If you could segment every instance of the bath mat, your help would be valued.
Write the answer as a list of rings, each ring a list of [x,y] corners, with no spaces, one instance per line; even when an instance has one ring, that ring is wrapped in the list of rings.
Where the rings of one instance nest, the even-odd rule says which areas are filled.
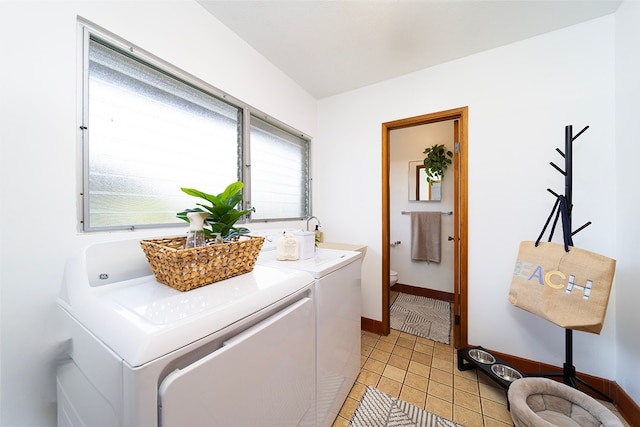
[[[408,403],[383,393],[375,388],[367,386],[365,393],[349,424],[350,427],[453,427],[463,427],[463,426],[432,413],[428,412]]]
[[[420,296],[411,295],[400,293],[390,308],[390,328],[446,344],[450,344],[451,320],[451,303]]]

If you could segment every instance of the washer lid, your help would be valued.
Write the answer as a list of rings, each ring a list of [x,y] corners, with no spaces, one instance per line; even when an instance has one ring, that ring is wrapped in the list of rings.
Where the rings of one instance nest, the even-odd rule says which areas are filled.
[[[306,271],[312,274],[314,278],[318,278],[323,277],[336,270],[361,258],[362,254],[356,251],[352,251],[321,248],[316,248],[314,256],[305,260],[289,261],[280,261],[276,259],[277,256],[276,251],[262,251],[257,260],[257,264],[274,267]]]
[[[163,284],[158,283],[153,276],[140,277],[99,287],[86,286],[82,283],[66,283],[58,304],[96,336],[131,366],[139,366],[216,332],[314,283],[311,275],[299,271],[283,270],[256,265],[251,272],[186,292],[181,292]]]

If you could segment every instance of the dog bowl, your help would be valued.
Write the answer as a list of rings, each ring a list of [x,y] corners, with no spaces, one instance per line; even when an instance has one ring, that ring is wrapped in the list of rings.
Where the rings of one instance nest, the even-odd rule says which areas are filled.
[[[477,349],[472,349],[468,351],[469,357],[480,363],[487,364],[492,364],[496,362],[495,357],[491,354],[483,350]]]
[[[518,379],[522,378],[522,374],[516,370],[508,366],[500,364],[491,365],[491,369],[494,374],[502,379],[507,381],[512,382]]]

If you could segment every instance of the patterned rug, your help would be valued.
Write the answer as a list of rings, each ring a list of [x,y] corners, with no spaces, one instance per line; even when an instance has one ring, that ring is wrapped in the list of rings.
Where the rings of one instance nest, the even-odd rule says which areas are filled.
[[[390,308],[390,325],[392,329],[399,330],[414,335],[430,339],[442,343],[449,344],[450,340],[451,326],[451,303],[420,296],[411,295],[400,293]]]
[[[349,425],[353,427],[463,427],[463,426],[434,414],[421,409],[408,403],[392,397],[368,385],[365,393]]]

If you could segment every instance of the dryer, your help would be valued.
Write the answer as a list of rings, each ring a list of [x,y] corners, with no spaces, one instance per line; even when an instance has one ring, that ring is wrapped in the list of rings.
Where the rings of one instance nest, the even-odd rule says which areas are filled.
[[[316,325],[316,346],[317,368],[316,376],[317,390],[317,426],[323,427],[331,426],[356,379],[360,371],[361,339],[361,271],[362,253],[357,251],[316,248],[314,257],[308,259],[295,261],[279,261],[275,250],[272,239],[267,242],[258,259],[258,265],[274,267],[285,270],[302,271],[309,272],[315,279]]]
[[[252,272],[186,292],[181,292],[157,282],[151,273],[138,240],[93,244],[68,262],[58,303],[61,324],[68,334],[68,359],[58,367],[58,426],[152,427],[161,426],[312,426],[316,423],[315,390],[315,325],[314,278],[308,273],[256,265]]]

